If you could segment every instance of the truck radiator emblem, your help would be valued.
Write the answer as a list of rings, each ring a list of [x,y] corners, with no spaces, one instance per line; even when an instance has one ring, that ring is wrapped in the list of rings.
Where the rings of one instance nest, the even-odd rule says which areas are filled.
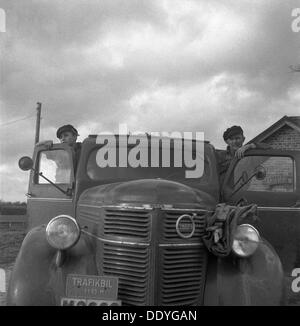
[[[185,214],[179,217],[176,222],[176,230],[178,235],[182,238],[190,238],[194,235],[195,231],[195,223],[194,218],[196,214],[191,215]]]

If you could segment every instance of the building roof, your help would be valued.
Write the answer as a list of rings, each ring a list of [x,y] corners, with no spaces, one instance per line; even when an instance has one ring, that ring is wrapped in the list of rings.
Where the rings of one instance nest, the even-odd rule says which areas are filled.
[[[285,115],[280,119],[268,128],[248,142],[250,143],[257,142],[265,141],[264,140],[273,134],[284,126],[288,126],[294,129],[300,133],[300,116],[290,116],[290,117]]]
[[[289,120],[294,123],[300,127],[300,116],[291,116],[293,117],[288,117]]]

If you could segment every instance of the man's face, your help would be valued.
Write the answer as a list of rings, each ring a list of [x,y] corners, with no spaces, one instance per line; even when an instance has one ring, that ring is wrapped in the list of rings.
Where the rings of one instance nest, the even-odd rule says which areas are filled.
[[[239,148],[243,146],[243,141],[244,143],[245,137],[242,135],[244,134],[237,134],[227,139],[226,142],[230,148],[231,150],[235,151]]]
[[[74,135],[71,131],[64,131],[66,132],[61,133],[60,138],[60,142],[62,143],[66,143],[70,145],[72,145],[76,143],[77,137],[78,136]]]

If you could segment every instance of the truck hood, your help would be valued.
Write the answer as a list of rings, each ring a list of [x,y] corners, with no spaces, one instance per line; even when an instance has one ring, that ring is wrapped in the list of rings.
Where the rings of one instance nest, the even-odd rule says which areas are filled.
[[[96,206],[119,205],[139,206],[148,205],[153,206],[172,205],[173,207],[184,208],[196,208],[213,209],[217,203],[217,199],[203,191],[192,188],[177,182],[159,179],[144,179],[142,180],[138,180],[120,183],[116,183],[97,186],[86,190],[81,194],[78,204],[98,205]]]

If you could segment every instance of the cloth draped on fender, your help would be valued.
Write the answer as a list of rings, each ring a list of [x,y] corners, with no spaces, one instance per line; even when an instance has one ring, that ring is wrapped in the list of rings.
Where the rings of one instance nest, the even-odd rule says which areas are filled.
[[[202,239],[205,245],[210,252],[217,256],[221,257],[225,257],[229,255],[231,251],[233,240],[233,238],[236,227],[247,219],[247,222],[252,222],[256,220],[257,216],[257,205],[254,204],[245,206],[232,206],[221,203],[216,206],[216,210],[212,215],[208,217],[207,223],[206,232]]]

